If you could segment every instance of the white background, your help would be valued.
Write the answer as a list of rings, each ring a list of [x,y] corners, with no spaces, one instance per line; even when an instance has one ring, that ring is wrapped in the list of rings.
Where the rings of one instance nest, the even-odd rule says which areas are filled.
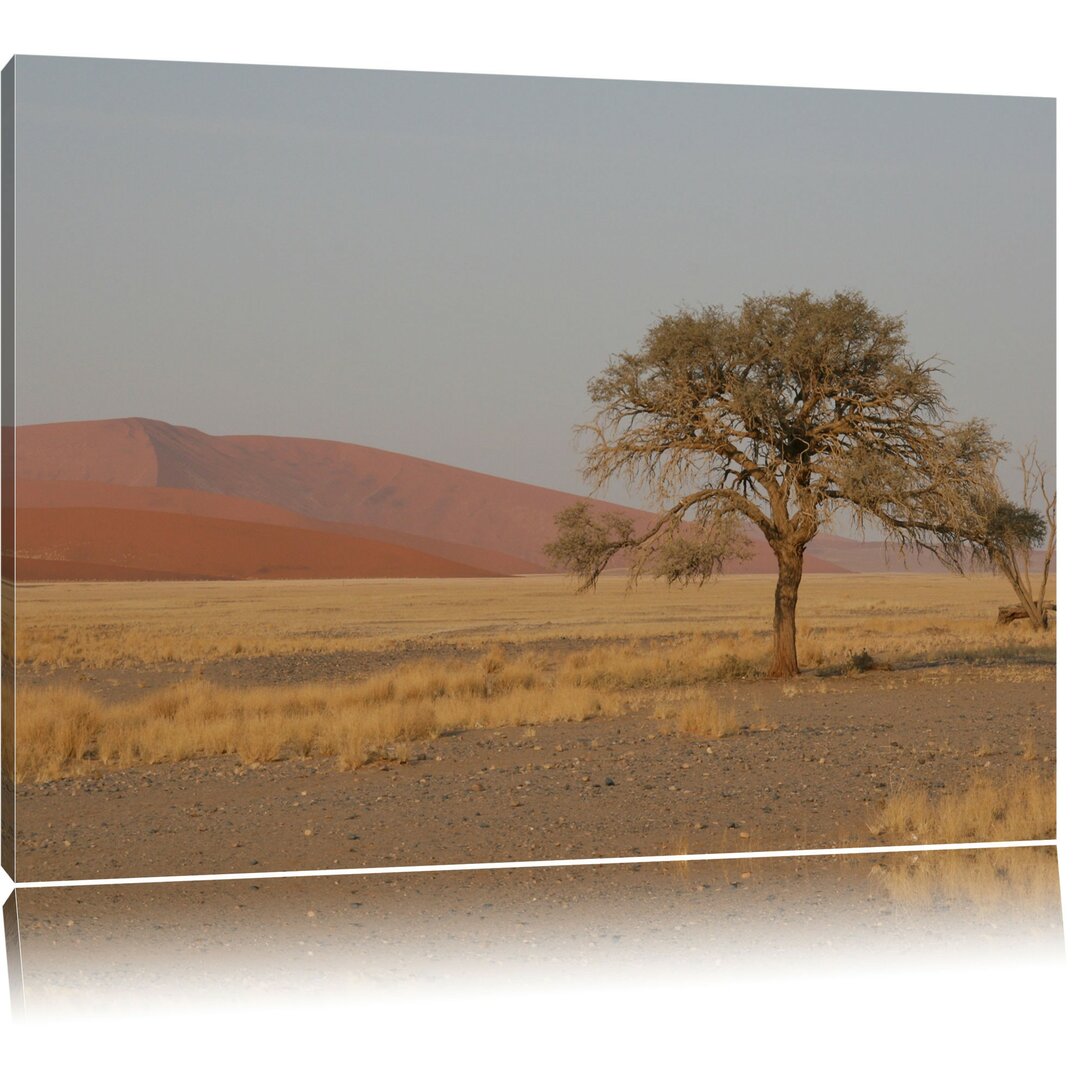
[[[678,982],[591,986],[558,995],[512,986],[386,1003],[359,1011],[295,1004],[272,1010],[136,1019],[122,1016],[76,1024],[3,1026],[4,1054],[28,1075],[318,1075],[324,1071],[552,1075],[702,1075],[752,1071],[759,1076],[1057,1076],[1076,1068],[1074,975],[1062,972],[958,968],[928,976],[895,971],[690,986]],[[1023,4],[778,2],[763,4],[650,3],[401,3],[393,4],[55,3],[14,0],[0,22],[0,53],[143,58],[1051,96],[1059,98],[1059,414],[1076,399],[1075,262],[1076,148],[1075,35],[1061,5],[1036,1]],[[1059,757],[1062,888],[1068,935],[1080,913],[1076,842],[1074,673],[1076,591],[1070,570],[1076,545],[1071,508],[1076,463],[1067,445],[1059,459],[1061,495]]]

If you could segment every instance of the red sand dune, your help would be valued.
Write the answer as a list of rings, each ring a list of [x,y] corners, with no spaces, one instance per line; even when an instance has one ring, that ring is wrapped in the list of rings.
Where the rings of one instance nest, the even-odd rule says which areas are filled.
[[[828,561],[839,564],[852,572],[863,573],[889,573],[910,571],[921,573],[948,573],[947,569],[934,555],[912,551],[902,554],[894,548],[887,548],[883,542],[863,541],[821,533],[810,545],[808,551]]]
[[[214,578],[210,575],[188,574],[150,568],[78,562],[71,560],[54,560],[31,557],[18,557],[14,560],[16,579],[20,585],[32,582],[59,581],[129,581],[228,580]]]
[[[777,559],[764,540],[755,538],[753,542],[753,553],[749,560],[742,562],[732,562],[726,569],[731,573],[766,573],[774,575],[778,572]],[[849,569],[839,564],[822,558],[808,551],[804,558],[804,573],[850,573]]]
[[[135,419],[56,423],[20,426],[16,429],[16,479],[99,481],[127,485],[155,486],[157,482],[158,460],[146,426],[149,422]]]
[[[568,494],[376,449],[324,440],[254,436],[214,436],[148,419],[26,426],[18,429],[16,453],[18,480],[74,480],[125,485],[171,487],[228,495],[276,506],[319,521],[368,526],[499,552],[538,566],[548,565],[541,549],[554,533],[553,515],[575,500]]]
[[[554,514],[578,499],[566,493],[363,446],[312,439],[260,436],[215,436],[158,421],[135,418],[19,427],[17,440],[18,502],[30,506],[35,498],[48,504],[118,505],[354,533],[499,573],[537,572],[548,566],[542,547],[554,536]],[[775,573],[775,559],[762,541],[756,539],[753,559],[731,567],[733,572]],[[806,572],[845,572],[846,567],[810,553]],[[626,511],[641,525],[650,520],[650,514],[591,499],[596,508]],[[101,486],[129,488],[123,497]]]
[[[43,509],[17,509],[16,536],[18,567],[32,580],[36,568],[56,579],[57,569],[45,564],[61,561],[116,569],[126,579],[136,570],[182,577],[248,579],[395,577],[476,577],[497,575],[409,548],[358,537],[282,526],[156,511],[106,508],[73,508]]]
[[[17,500],[20,508],[104,507],[162,511],[233,520],[282,525],[311,530],[344,533],[408,547],[499,574],[524,574],[549,572],[549,568],[502,553],[370,526],[316,520],[268,503],[189,489],[134,487],[85,481],[24,481],[19,482]],[[763,541],[757,541],[749,561],[731,564],[731,572],[750,573],[776,573],[775,558]],[[844,567],[813,554],[807,554],[805,572],[847,572]],[[841,541],[857,550],[864,546],[855,541]],[[563,496],[569,502],[573,496]]]
[[[83,507],[122,508],[187,514],[231,520],[290,526],[303,529],[341,533],[410,548],[495,574],[525,574],[545,572],[546,567],[502,553],[377,527],[317,520],[268,503],[205,491],[166,487],[139,487],[89,481],[23,480],[18,483],[18,507],[37,508]]]

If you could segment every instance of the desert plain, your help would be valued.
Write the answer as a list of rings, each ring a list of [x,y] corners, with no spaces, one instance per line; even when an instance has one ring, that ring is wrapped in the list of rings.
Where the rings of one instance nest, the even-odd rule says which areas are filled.
[[[698,589],[608,575],[585,594],[557,574],[493,578],[344,580],[31,582],[17,585],[16,865],[20,881],[494,862],[1054,837],[1055,635],[1020,624],[996,625],[997,605],[1011,602],[1008,586],[992,574],[808,574],[800,592],[800,677],[768,681],[773,578],[763,574],[723,575]]]

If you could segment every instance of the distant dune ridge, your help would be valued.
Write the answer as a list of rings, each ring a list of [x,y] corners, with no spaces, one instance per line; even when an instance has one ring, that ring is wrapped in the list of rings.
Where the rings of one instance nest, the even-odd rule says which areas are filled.
[[[314,439],[266,436],[217,436],[155,420],[133,418],[23,426],[16,430],[16,574],[18,580],[414,577],[459,577],[551,572],[542,548],[553,537],[555,513],[578,500],[578,496],[364,446]],[[896,555],[886,560],[882,545],[821,535],[807,554],[805,572],[868,572],[906,568]],[[776,573],[775,558],[757,537],[752,559],[731,566],[732,572]],[[627,512],[642,526],[650,514],[590,499],[599,508]],[[923,571],[938,568],[925,560],[912,566]]]
[[[182,515],[187,514],[226,521],[249,522],[342,534],[401,546],[499,574],[542,573],[545,567],[506,554],[372,526],[317,520],[272,504],[217,493],[170,487],[132,487],[88,481],[43,481],[27,480],[19,483],[18,500],[21,509],[46,509],[92,507],[133,510],[150,510]]]
[[[398,545],[324,531],[147,510],[78,507],[58,509],[20,508],[17,522],[19,555],[25,559],[27,552],[41,552],[45,558],[91,566],[114,565],[126,571],[143,570],[178,576],[229,579],[272,579],[398,577],[465,577],[498,576],[494,573]]]

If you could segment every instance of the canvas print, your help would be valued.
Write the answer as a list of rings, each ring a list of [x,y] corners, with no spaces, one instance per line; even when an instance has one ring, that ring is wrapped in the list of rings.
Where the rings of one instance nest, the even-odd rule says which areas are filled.
[[[17,57],[4,72],[4,860],[16,881],[38,881],[1044,839],[1055,837],[1054,101],[1046,99]]]

